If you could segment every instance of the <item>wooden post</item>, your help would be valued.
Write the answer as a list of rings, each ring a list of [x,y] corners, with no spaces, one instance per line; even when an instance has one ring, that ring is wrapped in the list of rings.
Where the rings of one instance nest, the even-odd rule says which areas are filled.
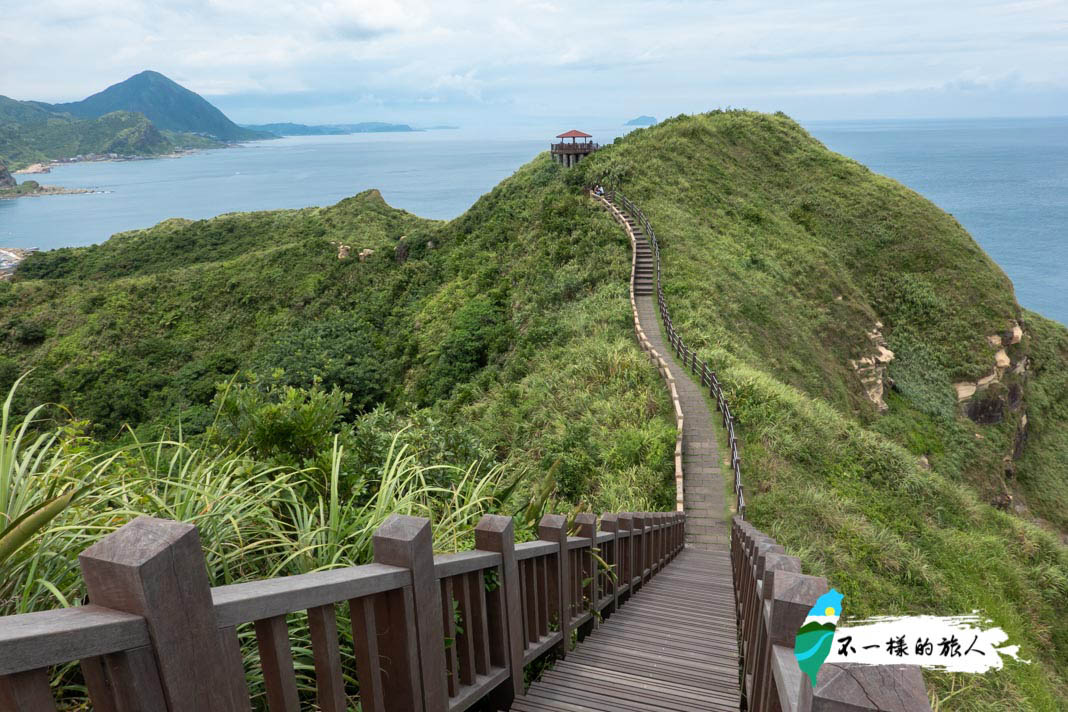
[[[628,535],[625,539],[621,540],[623,555],[621,559],[622,582],[628,586],[625,594],[628,598],[634,593],[634,568],[635,546],[637,540],[633,522],[633,515],[627,511],[618,514],[618,527],[621,534],[625,530]]]
[[[768,616],[764,624],[769,648],[777,645],[793,649],[797,632],[817,599],[829,590],[825,578],[804,575],[779,569],[769,581],[772,585],[772,590],[768,592]],[[769,675],[765,680],[768,690],[753,690],[753,696],[755,700],[765,699],[778,705],[779,691],[775,688],[774,677]],[[808,685],[807,678],[803,677],[802,687]],[[764,607],[761,602],[760,616],[764,616]]]
[[[753,660],[753,696],[749,699],[751,709],[772,710],[777,709],[778,703],[771,693],[774,683],[771,667],[771,652],[773,645],[787,643],[776,643],[772,639],[764,613],[765,607],[761,601],[757,625],[759,631],[756,644],[750,654]],[[784,586],[783,574],[793,574],[800,575],[801,569],[800,559],[780,553],[767,553],[765,557],[762,591],[764,600],[768,602],[776,589],[777,575],[780,589]],[[793,646],[792,638],[788,645]]]
[[[94,709],[98,712],[120,712],[163,711],[167,709],[153,652],[151,645],[107,655],[80,660],[80,665]],[[244,672],[242,668],[239,682],[244,683]],[[243,699],[248,700],[247,691]]]
[[[598,580],[598,563],[593,554],[597,546],[596,540],[597,534],[597,515],[590,513],[581,513],[576,515],[575,522],[577,526],[578,536],[589,538],[590,542],[589,549],[582,554],[583,558],[580,568],[581,575],[584,579],[589,579],[590,583],[582,587],[589,599],[589,605],[588,610],[592,613],[590,625],[585,626],[586,632],[597,625],[597,603],[600,598],[600,588]]]
[[[50,690],[48,669],[44,668],[4,676],[0,676],[0,710],[16,712],[53,712],[57,709]]]
[[[445,646],[439,585],[435,573],[432,539],[429,519],[393,514],[378,528],[373,537],[374,562],[408,568],[412,576],[412,594],[419,673],[418,678],[422,689],[415,696],[415,709],[427,712],[447,712],[448,700],[445,666]],[[405,709],[400,700],[386,699],[387,709]]]
[[[639,585],[642,587],[647,579],[646,573],[646,569],[651,567],[649,540],[651,539],[649,527],[649,521],[646,512],[636,512],[634,515],[634,526],[641,531],[637,548],[636,561],[637,570],[636,574],[640,581]]]
[[[193,525],[148,517],[139,517],[90,547],[79,558],[89,598],[94,604],[144,617],[147,624],[156,664],[154,670],[146,666],[129,667],[128,673],[141,676],[144,689],[153,689],[156,683],[150,679],[156,673],[170,712],[217,711],[236,712],[241,706],[232,693],[234,688],[226,678],[227,660],[218,631],[207,572],[197,530]]]
[[[619,585],[622,575],[622,560],[620,548],[620,543],[618,515],[611,513],[601,516],[600,530],[612,533],[613,538],[610,544],[612,551],[610,561],[614,569],[606,580],[613,600],[606,607],[606,613],[613,613],[618,610],[619,596]]]
[[[477,549],[499,553],[502,557],[497,602],[488,601],[490,633],[503,624],[502,637],[493,636],[491,647],[491,660],[495,665],[502,664],[509,672],[508,678],[490,694],[489,701],[497,709],[509,709],[515,696],[522,693],[524,684],[523,635],[521,616],[521,586],[515,552],[513,520],[509,517],[496,515],[484,515],[475,528],[475,545]]]
[[[567,538],[567,520],[563,515],[545,514],[539,524],[538,531],[539,539],[557,544],[556,565],[550,575],[550,618],[555,613],[557,617],[559,630],[563,636],[557,648],[560,658],[565,657],[570,643],[569,587],[570,583]]]
[[[820,668],[817,687],[813,689],[807,677],[802,676],[798,712],[851,712],[857,710],[882,710],[888,712],[930,712],[931,708],[928,700],[921,670],[915,666],[876,666],[833,664],[826,664]]]

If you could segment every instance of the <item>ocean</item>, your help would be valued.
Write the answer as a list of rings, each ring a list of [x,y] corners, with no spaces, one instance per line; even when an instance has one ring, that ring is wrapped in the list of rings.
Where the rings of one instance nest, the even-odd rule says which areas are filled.
[[[52,185],[92,188],[98,193],[0,201],[0,247],[36,247],[42,249],[97,243],[117,232],[150,226],[169,217],[204,218],[227,212],[327,205],[366,189],[378,188],[389,204],[428,218],[450,219],[464,212],[475,200],[547,146],[557,129],[525,129],[511,135],[500,129],[491,134],[466,129],[403,133],[294,137],[167,159],[62,165],[45,175],[17,177]],[[1068,324],[1068,118],[1035,119],[933,120],[802,122],[813,135],[831,148],[911,187],[954,215],[1013,280],[1020,304]],[[623,127],[586,129],[604,143],[625,132]]]

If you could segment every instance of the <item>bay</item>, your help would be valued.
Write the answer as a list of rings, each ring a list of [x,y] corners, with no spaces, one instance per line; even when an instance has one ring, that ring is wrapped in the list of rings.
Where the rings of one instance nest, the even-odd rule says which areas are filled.
[[[389,204],[427,218],[448,219],[461,215],[476,199],[548,146],[552,136],[564,129],[556,126],[451,130],[404,133],[294,137],[193,154],[181,158],[62,165],[46,175],[17,177],[59,186],[93,188],[97,193],[0,201],[0,247],[36,247],[42,249],[97,243],[118,232],[150,226],[170,217],[205,218],[228,212],[328,205],[366,189],[377,188]],[[1020,304],[1068,324],[1068,118],[1018,119],[804,122],[805,127],[827,146],[913,188],[955,216],[1013,280]],[[624,127],[584,127],[603,143],[625,132]]]

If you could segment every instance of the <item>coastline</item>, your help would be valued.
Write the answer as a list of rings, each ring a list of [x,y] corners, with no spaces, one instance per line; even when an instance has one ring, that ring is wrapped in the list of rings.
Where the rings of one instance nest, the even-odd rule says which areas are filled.
[[[95,190],[83,188],[69,188],[57,186],[47,186],[43,185],[30,192],[9,192],[0,191],[0,200],[12,200],[25,197],[38,197],[54,195],[64,195],[87,194],[99,192]]]
[[[30,254],[38,251],[38,248],[0,248],[0,281],[5,281],[11,279],[18,264]]]
[[[48,161],[36,163],[11,172],[14,175],[27,175],[51,173],[53,167],[63,165],[91,162],[124,162],[161,159],[181,158],[195,153],[202,150],[210,150],[202,148],[190,148],[188,149],[177,149],[169,153],[154,155],[124,155],[112,153],[102,154],[87,154],[66,158],[52,159]]]

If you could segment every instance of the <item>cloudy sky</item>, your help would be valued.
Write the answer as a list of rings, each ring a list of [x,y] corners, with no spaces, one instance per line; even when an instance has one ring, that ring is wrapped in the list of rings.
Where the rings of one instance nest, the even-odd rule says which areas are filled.
[[[776,0],[765,2],[667,0],[563,3],[553,0],[91,0],[0,0],[0,93],[20,99],[76,100],[144,69],[155,69],[205,96],[239,122],[396,120],[419,124],[447,123],[515,125],[567,118],[613,121],[645,113],[659,117],[729,106],[784,111],[802,119],[1068,115],[1068,0],[855,0],[851,2]]]

